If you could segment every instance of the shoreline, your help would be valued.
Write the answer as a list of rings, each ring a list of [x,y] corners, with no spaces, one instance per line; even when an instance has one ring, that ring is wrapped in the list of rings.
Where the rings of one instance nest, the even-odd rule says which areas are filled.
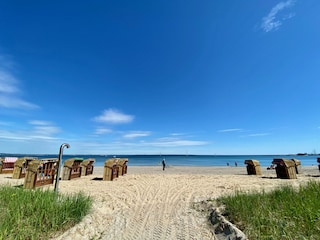
[[[165,171],[162,170],[162,166],[128,166],[128,170],[127,174],[201,174],[207,174],[230,175],[248,175],[246,166],[236,166],[238,167],[232,166],[184,166],[172,165],[166,166]],[[317,165],[315,166],[302,166],[301,174],[308,174],[313,175],[320,174],[319,170]],[[268,176],[272,175],[276,176],[275,169],[268,170],[267,167],[261,166],[261,170],[262,176],[264,175]],[[94,174],[99,174],[103,175],[104,167],[102,166],[98,166],[94,168]]]

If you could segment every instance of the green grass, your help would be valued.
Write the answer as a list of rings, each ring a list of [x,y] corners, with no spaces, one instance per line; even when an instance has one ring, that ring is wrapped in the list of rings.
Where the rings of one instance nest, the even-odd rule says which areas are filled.
[[[92,203],[91,198],[86,196],[82,193],[71,195],[61,195],[52,191],[39,189],[33,190],[28,190],[21,188],[6,186],[2,186],[0,189],[0,239],[47,239],[54,234],[68,229],[81,221],[84,216],[90,211]]]
[[[307,185],[301,185],[298,189],[288,186],[278,188],[270,192],[262,192],[246,193],[238,192],[232,196],[225,196],[218,199],[218,203],[225,205],[226,209],[224,215],[247,235],[249,239],[270,239],[274,240],[279,239],[283,240],[290,239],[320,239],[320,182],[309,181]]]

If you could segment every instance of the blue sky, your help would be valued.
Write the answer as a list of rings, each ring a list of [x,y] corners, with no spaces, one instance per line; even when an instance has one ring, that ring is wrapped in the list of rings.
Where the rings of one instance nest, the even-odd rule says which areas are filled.
[[[155,1],[35,1],[10,0],[0,2],[0,153],[58,153],[61,143],[69,143],[71,147],[64,154],[276,154],[305,152],[320,152],[320,50],[320,4],[319,0],[249,1],[228,0],[178,1],[173,0]]]

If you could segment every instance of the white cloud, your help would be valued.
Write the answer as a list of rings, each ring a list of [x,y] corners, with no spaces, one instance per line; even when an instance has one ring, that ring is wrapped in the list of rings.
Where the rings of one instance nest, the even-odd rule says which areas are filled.
[[[107,128],[100,127],[96,128],[95,133],[95,134],[99,135],[106,134],[112,132],[112,130]]]
[[[174,136],[182,136],[187,134],[185,133],[172,133],[169,135]]]
[[[232,129],[226,129],[220,130],[217,132],[238,132],[243,130],[244,129],[234,128]]]
[[[72,144],[72,151],[75,151],[78,155],[79,153],[88,154],[149,154],[153,154],[163,152],[175,154],[180,153],[185,153],[186,149],[190,150],[190,153],[194,147],[197,148],[206,145],[210,144],[209,142],[197,140],[191,140],[179,138],[169,137],[159,138],[150,140],[146,139],[143,140],[139,139],[135,139],[138,141],[130,141],[133,139],[126,139],[103,142],[91,141],[89,138],[85,141],[78,139],[72,142],[70,140],[70,144]]]
[[[148,136],[152,133],[148,131],[132,131],[134,132],[130,132],[124,135],[123,137],[126,138],[130,138],[143,137]]]
[[[13,130],[15,131],[1,130],[0,128],[0,139],[12,140],[19,141],[30,141],[42,139],[43,140],[53,140],[58,138],[52,136],[60,131],[60,128],[57,127],[52,125],[36,125],[31,129],[27,131],[23,130]]]
[[[278,16],[280,12],[287,8],[289,8],[293,6],[295,2],[294,0],[289,0],[287,1],[278,3],[275,7],[273,7],[267,16],[262,19],[262,22],[261,27],[265,32],[269,32],[275,30],[276,30],[281,26],[283,21],[293,17],[294,15],[294,13],[290,13],[281,17]]]
[[[23,141],[30,140],[33,138],[29,135],[21,132],[15,132],[3,130],[0,129],[0,140],[3,140],[8,141],[6,140],[15,141]]]
[[[60,127],[55,126],[55,124],[48,121],[34,120],[26,122],[26,125],[19,122],[10,122],[2,127],[0,124],[0,141],[6,152],[18,153],[22,153],[26,154],[30,153],[43,154],[54,153],[58,152],[59,147],[65,140],[58,136],[61,131]]]
[[[53,126],[36,126],[35,128],[34,126],[34,131],[39,134],[42,135],[51,135],[57,133],[61,131],[59,127]]]
[[[5,93],[13,93],[18,92],[18,88],[16,87],[17,81],[11,74],[2,70],[0,70],[0,92]]]
[[[208,143],[204,141],[182,140],[173,140],[171,141],[162,142],[152,143],[152,145],[156,146],[169,147],[173,147],[190,146],[194,146],[205,145]]]
[[[25,101],[21,99],[17,96],[12,96],[14,95],[8,96],[1,96],[0,94],[0,107],[11,108],[28,109],[35,109],[40,107],[32,103]]]
[[[209,144],[207,142],[203,141],[187,140],[183,139],[166,137],[167,138],[161,138],[155,141],[147,143],[144,144],[146,145],[155,146],[160,147],[158,146],[165,147],[172,147],[191,146],[196,146]]]
[[[32,132],[33,135],[36,136],[47,136],[45,137],[52,135],[61,131],[59,127],[54,126],[51,122],[45,121],[33,120],[28,122],[30,123],[28,124],[34,125]]]
[[[9,122],[0,121],[0,126],[8,126],[13,125],[11,124],[13,123]]]
[[[6,64],[5,65],[3,56],[0,56],[0,107],[9,108],[28,109],[32,109],[39,108],[39,106],[24,100],[20,98],[21,91],[19,87],[19,81],[6,69],[3,68],[12,64]]]
[[[120,111],[113,109],[108,109],[103,111],[102,115],[96,117],[92,120],[99,122],[110,123],[114,124],[127,123],[133,121],[134,117],[134,116],[121,113]]]
[[[255,137],[264,136],[270,135],[270,133],[258,133],[254,134],[250,134],[247,136],[251,137]]]
[[[51,123],[47,121],[34,120],[32,120],[28,122],[30,123],[28,124],[37,125],[50,125]]]

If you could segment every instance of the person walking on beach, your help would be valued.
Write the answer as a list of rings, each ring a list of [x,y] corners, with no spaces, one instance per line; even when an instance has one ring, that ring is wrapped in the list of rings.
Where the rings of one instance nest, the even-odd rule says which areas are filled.
[[[162,160],[163,172],[165,170],[166,164],[165,159]]]

